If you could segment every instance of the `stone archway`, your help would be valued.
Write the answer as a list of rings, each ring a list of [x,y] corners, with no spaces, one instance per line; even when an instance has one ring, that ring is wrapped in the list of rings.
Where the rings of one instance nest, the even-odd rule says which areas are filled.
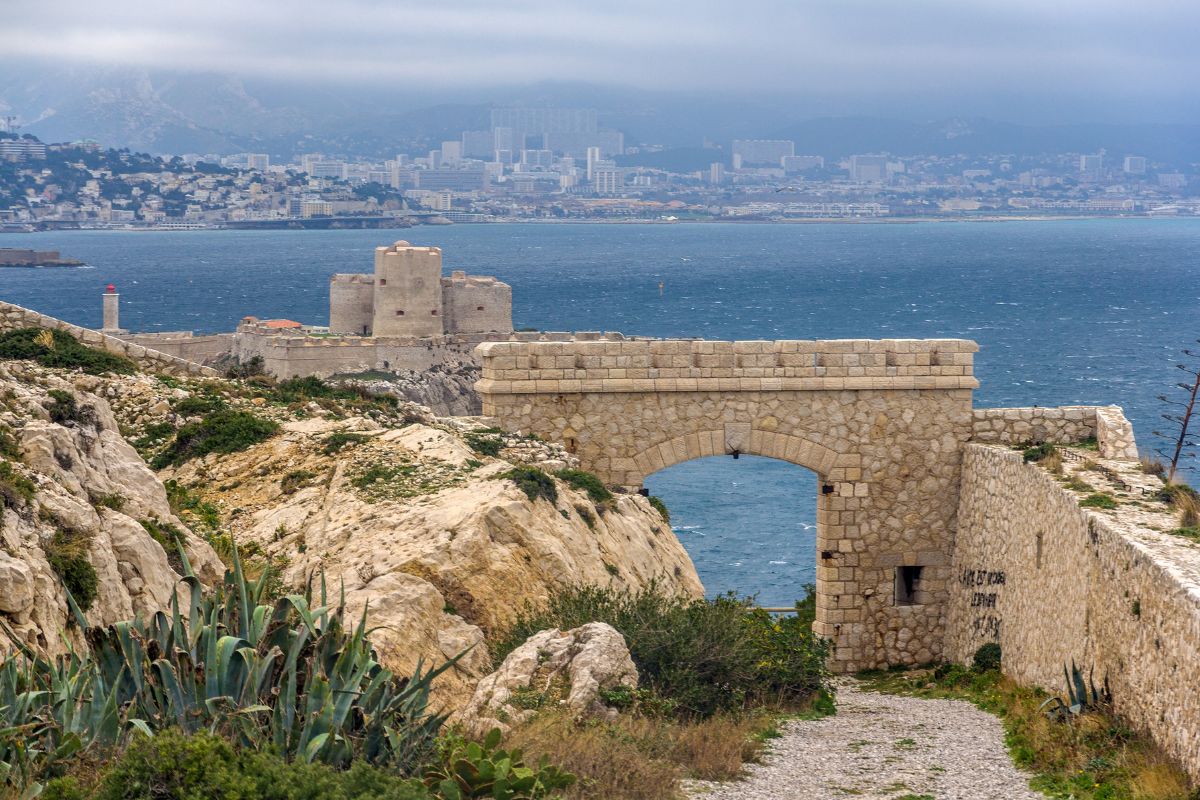
[[[941,656],[962,447],[972,434],[971,390],[978,386],[971,373],[975,343],[959,340],[871,340],[748,342],[640,340],[632,341],[506,342],[480,345],[484,376],[478,385],[485,412],[503,427],[566,443],[585,467],[609,484],[637,489],[648,474],[688,459],[738,452],[781,459],[807,468],[818,474],[817,632],[834,641],[834,668],[840,671],[933,661]]]

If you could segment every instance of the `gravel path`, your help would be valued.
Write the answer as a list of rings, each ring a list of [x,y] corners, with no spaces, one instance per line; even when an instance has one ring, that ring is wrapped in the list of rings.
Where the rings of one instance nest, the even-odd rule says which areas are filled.
[[[689,797],[706,800],[817,800],[854,798],[924,800],[1044,800],[1044,796],[1028,789],[1028,776],[1014,766],[1004,746],[1001,721],[964,701],[923,699],[859,691],[856,682],[848,679],[838,684],[836,715],[818,721],[788,721],[762,764],[749,765],[746,779],[728,783],[690,782]]]

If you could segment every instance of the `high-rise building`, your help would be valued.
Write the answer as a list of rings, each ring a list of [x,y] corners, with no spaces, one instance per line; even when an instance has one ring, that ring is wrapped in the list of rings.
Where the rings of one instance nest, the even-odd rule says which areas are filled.
[[[250,170],[265,171],[269,168],[270,162],[269,154],[246,153],[246,167]]]
[[[1123,171],[1128,174],[1134,174],[1139,175],[1146,173],[1147,159],[1141,156],[1126,156],[1124,160]]]
[[[858,182],[873,183],[885,183],[888,179],[888,164],[886,156],[870,155],[852,155],[850,161],[850,173],[851,179]]]
[[[311,177],[318,178],[331,178],[341,180],[347,179],[347,166],[345,162],[333,160],[316,160],[310,162],[306,171]]]
[[[461,162],[463,155],[462,141],[447,141],[442,143],[441,150],[441,158],[443,164],[451,166],[457,165]]]
[[[612,161],[597,161],[592,167],[592,183],[593,191],[597,194],[605,195],[618,194],[623,184],[623,180],[620,168]]]
[[[599,147],[588,147],[586,153],[586,178],[589,182],[593,180],[593,173],[595,165],[601,158],[601,151]]]
[[[712,185],[720,185],[725,183],[725,166],[720,162],[715,162],[710,165],[708,176],[708,183]]]
[[[734,140],[732,149],[735,168],[760,166],[779,167],[783,158],[794,155],[794,143],[787,140]]]
[[[796,173],[812,169],[820,169],[824,168],[825,162],[823,157],[810,155],[793,155],[791,156],[784,156],[781,160],[781,165],[785,172],[790,173]]]
[[[550,168],[554,163],[554,157],[552,151],[543,149],[529,149],[521,151],[521,164],[527,167]]]
[[[491,159],[496,149],[494,136],[492,131],[464,131],[462,135],[462,155],[466,158]]]
[[[1086,180],[1095,180],[1099,178],[1103,167],[1103,156],[1100,154],[1085,154],[1080,156],[1079,168],[1081,179]]]

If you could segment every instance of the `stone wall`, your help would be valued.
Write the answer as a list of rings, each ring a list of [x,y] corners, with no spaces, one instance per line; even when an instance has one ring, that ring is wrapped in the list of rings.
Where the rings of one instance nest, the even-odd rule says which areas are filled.
[[[324,378],[335,374],[356,373],[370,371],[421,372],[438,365],[459,365],[464,359],[470,360],[475,347],[490,336],[482,334],[470,336],[407,337],[312,336],[286,331],[270,331],[243,324],[235,336],[235,354],[242,364],[255,357],[262,358],[265,370],[281,379],[311,375]]]
[[[374,276],[363,274],[334,274],[330,280],[329,297],[330,303],[329,328],[332,333],[363,335],[370,335],[374,319]]]
[[[1032,442],[1052,442],[1062,444],[1073,444],[1096,438],[1101,456],[1109,458],[1134,459],[1138,456],[1132,428],[1119,406],[1062,406],[1054,407],[994,408],[976,409],[973,439],[978,442],[1013,445]]]
[[[1039,685],[1057,694],[1064,691],[1063,667],[1073,661],[1111,684],[1117,711],[1134,726],[1147,732],[1200,779],[1200,559],[1190,541],[1162,532],[1178,524],[1173,514],[1138,490],[1124,493],[1098,472],[1085,472],[1086,479],[1123,500],[1115,511],[1092,511],[1079,507],[1080,498],[1039,466],[1024,463],[1020,453],[1004,447],[973,444],[965,447],[946,652],[954,660],[968,662],[980,644],[997,640],[1002,646],[1004,671],[1022,683]],[[1104,461],[1123,484],[1154,487],[1156,480],[1137,471],[1134,462]]]
[[[445,331],[450,334],[463,334],[497,332],[510,332],[512,328],[512,289],[509,285],[489,276],[469,276],[461,271],[454,271],[450,278],[442,278]]]
[[[551,343],[501,342],[482,345],[478,351],[484,370],[479,390],[484,396],[583,392],[726,391],[895,390],[973,389],[979,386],[972,373],[975,342],[953,340],[706,341],[702,340],[604,340]]]
[[[135,344],[188,361],[200,364],[211,363],[231,353],[234,348],[234,334],[230,333],[196,336],[189,331],[179,332],[120,334],[118,338],[124,341]]]
[[[731,342],[587,339],[564,342],[497,342],[479,346],[484,376],[478,385],[485,413],[506,427],[562,443],[605,482],[637,488],[647,475],[683,460],[743,452],[785,460],[814,470],[822,487],[818,497],[817,632],[834,640],[834,668],[843,672],[888,665],[924,663],[941,657],[962,448],[973,432],[971,405],[973,341],[941,340]]]
[[[0,331],[30,327],[57,330],[70,334],[88,346],[131,359],[144,369],[155,372],[183,375],[216,376],[217,372],[210,368],[93,330],[71,324],[10,303],[0,302]]]

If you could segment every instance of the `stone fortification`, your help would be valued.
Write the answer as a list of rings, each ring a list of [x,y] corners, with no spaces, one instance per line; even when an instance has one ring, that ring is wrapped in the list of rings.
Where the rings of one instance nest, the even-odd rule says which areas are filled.
[[[733,453],[761,455],[797,463],[816,472],[822,488],[818,496],[817,631],[835,641],[834,666],[843,673],[882,665],[924,663],[941,657],[961,448],[974,432],[971,405],[973,341],[858,340],[751,342],[600,340],[595,341],[486,343],[477,349],[484,366],[479,385],[485,415],[494,416],[502,426],[562,443],[605,482],[637,488],[649,473],[688,459]]]
[[[31,327],[62,331],[73,336],[89,346],[128,358],[150,371],[181,375],[214,376],[218,374],[215,370],[153,349],[93,330],[71,324],[10,303],[0,302],[0,331]]]
[[[1121,504],[1116,510],[1088,510],[1079,505],[1085,494],[1072,491],[1040,466],[1024,463],[1020,452],[994,445],[968,444],[964,450],[946,656],[966,662],[981,644],[994,640],[1002,645],[1004,671],[1023,683],[1039,685],[1055,693],[1065,692],[1063,668],[1073,661],[1087,671],[1094,669],[1096,683],[1109,680],[1117,711],[1135,727],[1146,730],[1195,777],[1200,778],[1200,557],[1190,540],[1167,532],[1178,526],[1177,516],[1147,493],[1162,488],[1158,479],[1141,473],[1132,461],[1100,460],[1110,475],[1086,468],[1076,474],[1095,488],[1112,493]],[[1065,461],[1068,472],[1092,453],[1080,451],[1079,458]]]
[[[454,271],[449,278],[442,277],[442,254],[440,248],[415,246],[400,240],[391,246],[375,248],[374,274],[334,274],[330,283],[330,329],[331,333],[393,338],[408,337],[427,338],[448,335],[512,331],[512,287],[490,276],[468,276],[464,271]]]
[[[1096,438],[1100,453],[1103,457],[1122,459],[1137,459],[1138,455],[1132,427],[1119,407],[1063,406],[1059,407],[994,408],[976,409],[973,440],[983,443],[996,443],[1013,445],[1031,442],[1075,443]]]

